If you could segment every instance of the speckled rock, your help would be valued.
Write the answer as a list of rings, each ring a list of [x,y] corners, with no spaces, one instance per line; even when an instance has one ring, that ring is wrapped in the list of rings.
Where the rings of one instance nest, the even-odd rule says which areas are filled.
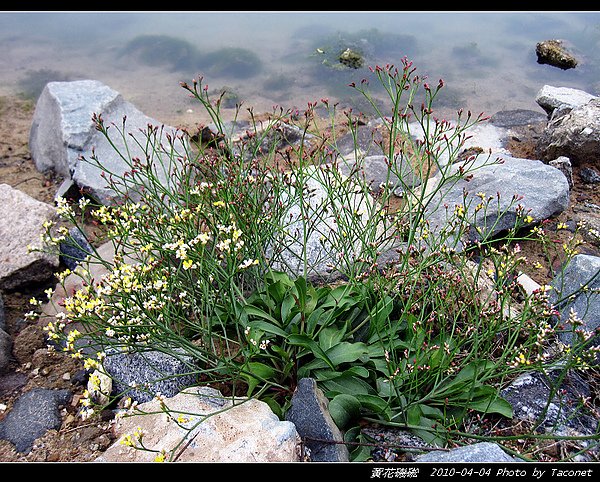
[[[17,451],[23,453],[29,453],[33,447],[34,441],[43,435],[49,430],[59,428],[62,420],[59,411],[59,406],[67,404],[73,394],[67,390],[54,390],[35,388],[20,396],[14,405],[12,409],[0,423],[0,437],[14,444]]]
[[[172,397],[185,388],[196,383],[196,376],[188,373],[197,370],[190,357],[180,356],[178,357],[157,351],[148,351],[146,352],[120,353],[108,353],[103,363],[105,371],[112,379],[112,390],[114,395],[121,394],[141,403],[151,401],[158,392],[167,397]]]

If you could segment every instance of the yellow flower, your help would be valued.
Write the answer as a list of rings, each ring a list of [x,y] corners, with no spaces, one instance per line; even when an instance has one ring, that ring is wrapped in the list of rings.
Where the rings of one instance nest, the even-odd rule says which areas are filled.
[[[225,203],[222,201],[215,201],[214,203],[213,201],[213,206],[218,207],[225,207]]]
[[[183,268],[186,270],[190,269],[192,267],[193,263],[193,261],[192,260],[188,258],[183,261]]]
[[[123,436],[120,442],[121,445],[123,445],[131,447],[135,447],[135,441],[131,435],[127,434],[124,436]]]
[[[154,462],[156,462],[160,463],[165,462],[166,458],[166,454],[163,449],[154,459]]]

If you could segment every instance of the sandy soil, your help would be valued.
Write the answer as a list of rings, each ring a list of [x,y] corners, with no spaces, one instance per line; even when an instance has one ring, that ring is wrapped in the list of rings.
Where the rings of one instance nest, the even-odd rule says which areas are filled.
[[[62,410],[62,424],[59,429],[50,431],[36,442],[33,450],[27,455],[17,453],[11,443],[0,440],[0,462],[80,462],[93,460],[112,443],[107,414],[106,420],[96,421],[82,421],[77,415],[77,403],[84,388],[82,384],[77,382],[82,366],[71,359],[47,353],[42,326],[22,322],[23,314],[31,310],[28,301],[32,295],[38,295],[55,283],[50,283],[46,286],[33,286],[21,291],[3,293],[7,320],[6,330],[14,339],[13,353],[14,357],[10,375],[0,377],[0,404],[6,405],[6,409],[0,412],[0,420],[9,412],[18,396],[34,387],[55,388],[67,388],[74,393],[73,402]],[[41,201],[52,203],[54,194],[62,179],[44,176],[36,170],[28,149],[28,140],[34,104],[16,97],[0,96],[0,182],[8,184]],[[549,225],[551,230],[560,221],[571,219],[578,202],[583,199],[600,205],[600,196],[597,189],[582,184],[576,171],[575,178],[576,186],[572,194],[572,206]],[[535,157],[530,140],[536,132],[532,131],[510,146],[515,157]],[[550,268],[548,264],[545,270],[531,270],[530,275],[540,283],[549,282]],[[523,248],[531,261],[542,261],[541,254],[531,245],[525,244]],[[600,255],[600,250],[586,243],[579,248],[581,252]],[[556,268],[561,261],[558,255],[551,263]],[[564,231],[555,232],[557,240],[562,238]]]

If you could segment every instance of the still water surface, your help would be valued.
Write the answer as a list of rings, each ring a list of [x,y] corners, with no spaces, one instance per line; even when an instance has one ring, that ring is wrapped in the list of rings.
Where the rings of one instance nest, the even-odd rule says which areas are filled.
[[[191,101],[178,83],[203,75],[211,90],[226,89],[234,95],[232,105],[237,101],[257,112],[270,111],[274,105],[304,109],[307,103],[326,97],[359,110],[366,108],[348,83],[366,78],[373,79],[367,67],[389,63],[399,65],[404,55],[413,61],[420,74],[428,76],[433,85],[442,77],[446,85],[436,105],[437,114],[451,118],[458,108],[491,114],[501,110],[516,109],[541,110],[535,102],[535,94],[545,84],[583,89],[594,94],[600,94],[600,12],[231,12],[0,12],[0,95],[23,94],[35,96],[46,80],[98,79],[118,91],[145,113],[166,123],[181,124],[204,120],[200,107]],[[537,63],[535,48],[537,41],[562,38],[581,61],[576,69],[564,70]],[[348,46],[364,54],[365,64],[357,69],[341,66],[335,57]],[[233,116],[232,108],[224,112]]]

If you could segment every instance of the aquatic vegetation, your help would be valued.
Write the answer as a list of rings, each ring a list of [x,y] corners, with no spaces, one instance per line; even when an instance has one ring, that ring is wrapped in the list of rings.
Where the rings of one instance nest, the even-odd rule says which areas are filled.
[[[458,65],[464,68],[475,69],[483,67],[493,66],[497,64],[498,60],[483,52],[481,50],[477,42],[469,42],[469,43],[456,46],[452,48],[452,55]],[[471,71],[469,75],[473,75]]]
[[[26,99],[32,100],[36,100],[39,96],[48,82],[59,81],[65,81],[74,80],[68,75],[61,72],[49,69],[39,69],[41,70],[28,71],[25,76],[20,80],[18,84],[21,91],[21,96]]]
[[[189,42],[178,38],[166,35],[141,35],[128,42],[122,50],[121,56],[131,56],[135,58],[145,65],[156,66],[167,66],[174,70],[187,70],[197,68],[198,64],[199,53],[195,46]]]
[[[213,75],[226,76],[241,79],[249,78],[259,73],[262,68],[262,63],[257,54],[248,49],[236,47],[225,47],[202,56],[202,62],[208,72]]]
[[[215,95],[220,98],[221,107],[226,108],[234,108],[241,103],[242,100],[239,94],[231,87],[227,86],[224,86],[214,92],[214,96]]]

